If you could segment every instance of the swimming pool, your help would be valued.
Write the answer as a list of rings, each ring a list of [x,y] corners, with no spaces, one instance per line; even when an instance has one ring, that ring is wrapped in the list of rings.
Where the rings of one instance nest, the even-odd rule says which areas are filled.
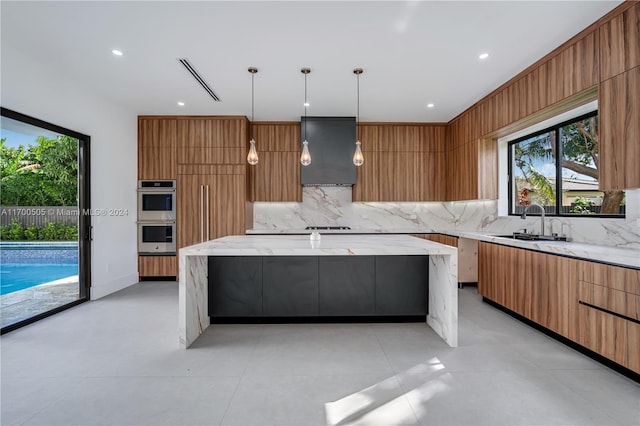
[[[74,242],[52,243],[33,242],[25,243],[10,243],[2,242],[0,246],[0,296],[48,282],[78,274],[78,244]]]

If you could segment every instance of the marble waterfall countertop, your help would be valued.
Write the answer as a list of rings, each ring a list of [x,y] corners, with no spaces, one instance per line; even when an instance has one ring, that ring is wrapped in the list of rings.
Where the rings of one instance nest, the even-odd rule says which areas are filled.
[[[411,237],[406,235],[384,234],[368,235],[357,235],[347,234],[339,235],[322,233],[320,241],[311,241],[308,230],[305,235],[279,235],[229,236],[188,247],[180,250],[180,255],[233,256],[298,256],[363,255],[449,255],[457,253],[455,248],[430,241]]]
[[[321,230],[320,234],[361,234],[360,239],[366,234],[420,234],[437,233],[516,247],[526,249],[599,262],[620,266],[640,269],[640,250],[633,248],[628,248],[573,242],[549,241],[536,241],[520,240],[509,238],[499,237],[492,233],[473,231],[444,231],[440,232],[432,231],[421,232],[414,230],[409,231],[401,230],[384,230],[353,229],[349,230]],[[292,235],[309,234],[311,230],[247,230],[247,235]],[[509,232],[503,232],[506,236]]]
[[[311,241],[309,235],[230,236],[179,249],[179,343],[181,348],[188,348],[210,324],[208,312],[208,256],[347,256],[370,255],[390,256],[399,255],[429,255],[429,283],[427,324],[452,347],[458,346],[458,253],[456,248],[426,240],[405,235],[382,235],[323,235],[319,241]]]

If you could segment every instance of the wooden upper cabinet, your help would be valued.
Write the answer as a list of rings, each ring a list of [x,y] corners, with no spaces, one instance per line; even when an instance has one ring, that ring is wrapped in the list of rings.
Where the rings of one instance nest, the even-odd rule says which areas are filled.
[[[243,164],[246,160],[247,133],[248,121],[243,117],[184,117],[178,121],[177,129],[179,144],[177,152],[179,164]]]
[[[259,158],[258,164],[248,167],[252,201],[260,201],[283,202],[289,201],[302,202],[302,192],[300,167],[300,123],[294,122],[284,122],[282,123],[253,123],[252,127]]]
[[[640,3],[636,3],[627,9],[622,13],[603,23],[599,28],[600,33],[599,37],[600,41],[600,76],[602,81],[606,80],[635,67],[640,66]]]
[[[138,122],[138,179],[143,180],[172,180],[176,179],[176,157],[177,135],[177,120],[154,117],[139,117]]]
[[[360,124],[358,130],[365,161],[363,165],[357,168],[357,182],[353,189],[353,201],[407,201],[411,202],[424,201],[439,201],[444,200],[445,189],[444,178],[446,126],[442,125],[375,123]]]
[[[173,119],[156,117],[139,117],[138,124],[138,143],[140,148],[176,148],[177,134],[177,120]]]
[[[640,65],[601,83],[599,97],[599,184],[601,190],[617,190],[633,188],[640,188],[640,167],[638,167],[640,156]]]
[[[498,196],[497,185],[498,169],[497,140],[488,138],[473,141],[451,149],[446,152],[446,199],[450,201],[481,199],[496,199]]]

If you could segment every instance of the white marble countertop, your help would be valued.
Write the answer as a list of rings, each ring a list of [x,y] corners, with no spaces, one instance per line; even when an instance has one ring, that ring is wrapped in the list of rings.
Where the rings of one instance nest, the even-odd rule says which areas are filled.
[[[402,230],[353,229],[349,230],[321,230],[320,234],[375,234],[371,236],[382,234],[405,234],[438,233],[516,247],[583,259],[601,262],[633,268],[640,268],[640,251],[636,249],[615,247],[574,242],[542,241],[528,241],[499,237],[485,232],[469,231],[444,231],[440,232],[432,231],[421,232],[414,230]],[[276,236],[292,234],[309,234],[311,230],[301,230],[289,229],[287,230],[247,230],[247,235],[269,235]]]
[[[500,237],[479,232],[457,231],[445,233],[445,234],[461,237],[527,249],[583,259],[608,263],[627,267],[640,268],[640,251],[633,249],[572,242],[550,241],[531,241]]]
[[[323,234],[320,241],[311,241],[309,235],[279,235],[229,236],[188,247],[180,250],[180,255],[212,256],[318,256],[343,255],[448,255],[456,253],[456,249],[445,245],[405,235],[331,235]]]

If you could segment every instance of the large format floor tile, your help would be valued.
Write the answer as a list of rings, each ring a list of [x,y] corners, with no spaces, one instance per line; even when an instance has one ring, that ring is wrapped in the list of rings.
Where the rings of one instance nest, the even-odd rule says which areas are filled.
[[[472,287],[460,291],[460,347],[450,349],[426,324],[317,324],[211,325],[189,350],[179,350],[177,334],[177,286],[175,282],[142,283],[99,300],[86,303],[1,337],[0,425],[8,425],[402,425],[640,425],[640,385],[616,373],[484,303]]]

